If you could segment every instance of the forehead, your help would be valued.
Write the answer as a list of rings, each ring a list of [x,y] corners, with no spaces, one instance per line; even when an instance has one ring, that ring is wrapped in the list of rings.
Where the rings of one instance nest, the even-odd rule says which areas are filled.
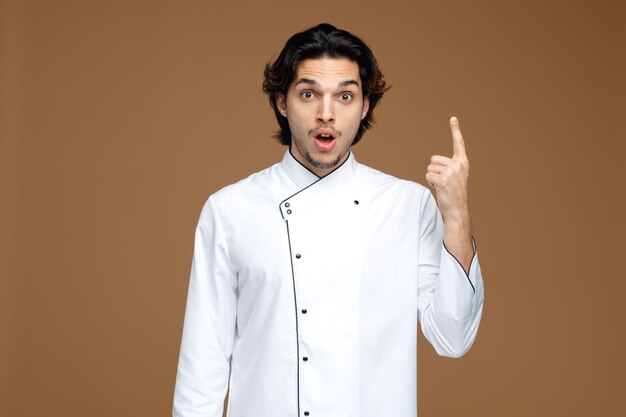
[[[359,69],[358,64],[354,61],[347,58],[340,58],[320,57],[322,58],[305,59],[300,62],[297,67],[294,79],[294,83],[303,78],[312,79],[322,83],[326,82],[334,84],[347,80],[354,80],[361,84]]]

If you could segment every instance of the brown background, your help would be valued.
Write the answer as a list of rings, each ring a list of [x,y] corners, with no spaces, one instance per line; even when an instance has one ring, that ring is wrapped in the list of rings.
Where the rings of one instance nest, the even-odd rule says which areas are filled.
[[[1,169],[0,416],[166,416],[170,414],[195,224],[207,195],[279,160],[285,150],[270,138],[276,124],[260,87],[264,63],[277,54],[290,34],[326,20],[361,36],[371,45],[392,88],[377,111],[377,124],[354,150],[359,161],[395,175],[422,182],[430,154],[451,154],[448,116],[460,117],[471,163],[471,208],[486,286],[484,317],[474,349],[462,360],[440,359],[422,339],[419,360],[419,403],[421,416],[626,416],[625,388],[624,237],[626,70],[625,1],[405,1],[233,2],[228,5],[197,1],[4,1],[0,7]]]

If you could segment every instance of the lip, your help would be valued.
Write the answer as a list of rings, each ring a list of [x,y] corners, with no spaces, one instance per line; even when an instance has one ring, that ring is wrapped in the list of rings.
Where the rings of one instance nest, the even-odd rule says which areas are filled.
[[[334,147],[336,142],[336,138],[334,138],[330,140],[321,140],[314,137],[313,139],[314,143],[319,151],[324,152],[330,152]]]
[[[320,135],[326,135],[330,136],[333,140],[337,137],[336,133],[331,129],[325,128],[319,128],[314,131],[312,135],[315,139],[316,138]]]

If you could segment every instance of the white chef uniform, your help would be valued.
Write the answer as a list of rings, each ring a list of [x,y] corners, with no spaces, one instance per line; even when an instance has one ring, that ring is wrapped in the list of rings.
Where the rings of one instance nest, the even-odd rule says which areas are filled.
[[[357,163],[352,153],[342,165],[321,179],[295,160],[288,150],[281,162],[213,194],[204,205],[197,228],[173,407],[174,417],[221,417],[226,390],[229,386],[228,417],[415,417],[417,412],[416,343],[418,320],[427,339],[441,355],[459,357],[469,350],[478,332],[484,296],[482,277],[475,247],[469,275],[443,245],[444,225],[430,190],[414,182],[401,180]]]

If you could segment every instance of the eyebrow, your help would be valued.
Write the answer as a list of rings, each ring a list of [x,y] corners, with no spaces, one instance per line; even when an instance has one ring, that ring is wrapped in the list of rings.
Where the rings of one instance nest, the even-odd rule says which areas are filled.
[[[314,86],[316,86],[320,84],[316,81],[312,79],[306,78],[302,78],[297,81],[295,85],[301,84],[302,83]],[[350,80],[345,80],[340,82],[338,85],[340,87],[345,87],[349,85],[354,85],[358,87],[359,87],[359,85],[357,81],[353,79],[348,79]]]

